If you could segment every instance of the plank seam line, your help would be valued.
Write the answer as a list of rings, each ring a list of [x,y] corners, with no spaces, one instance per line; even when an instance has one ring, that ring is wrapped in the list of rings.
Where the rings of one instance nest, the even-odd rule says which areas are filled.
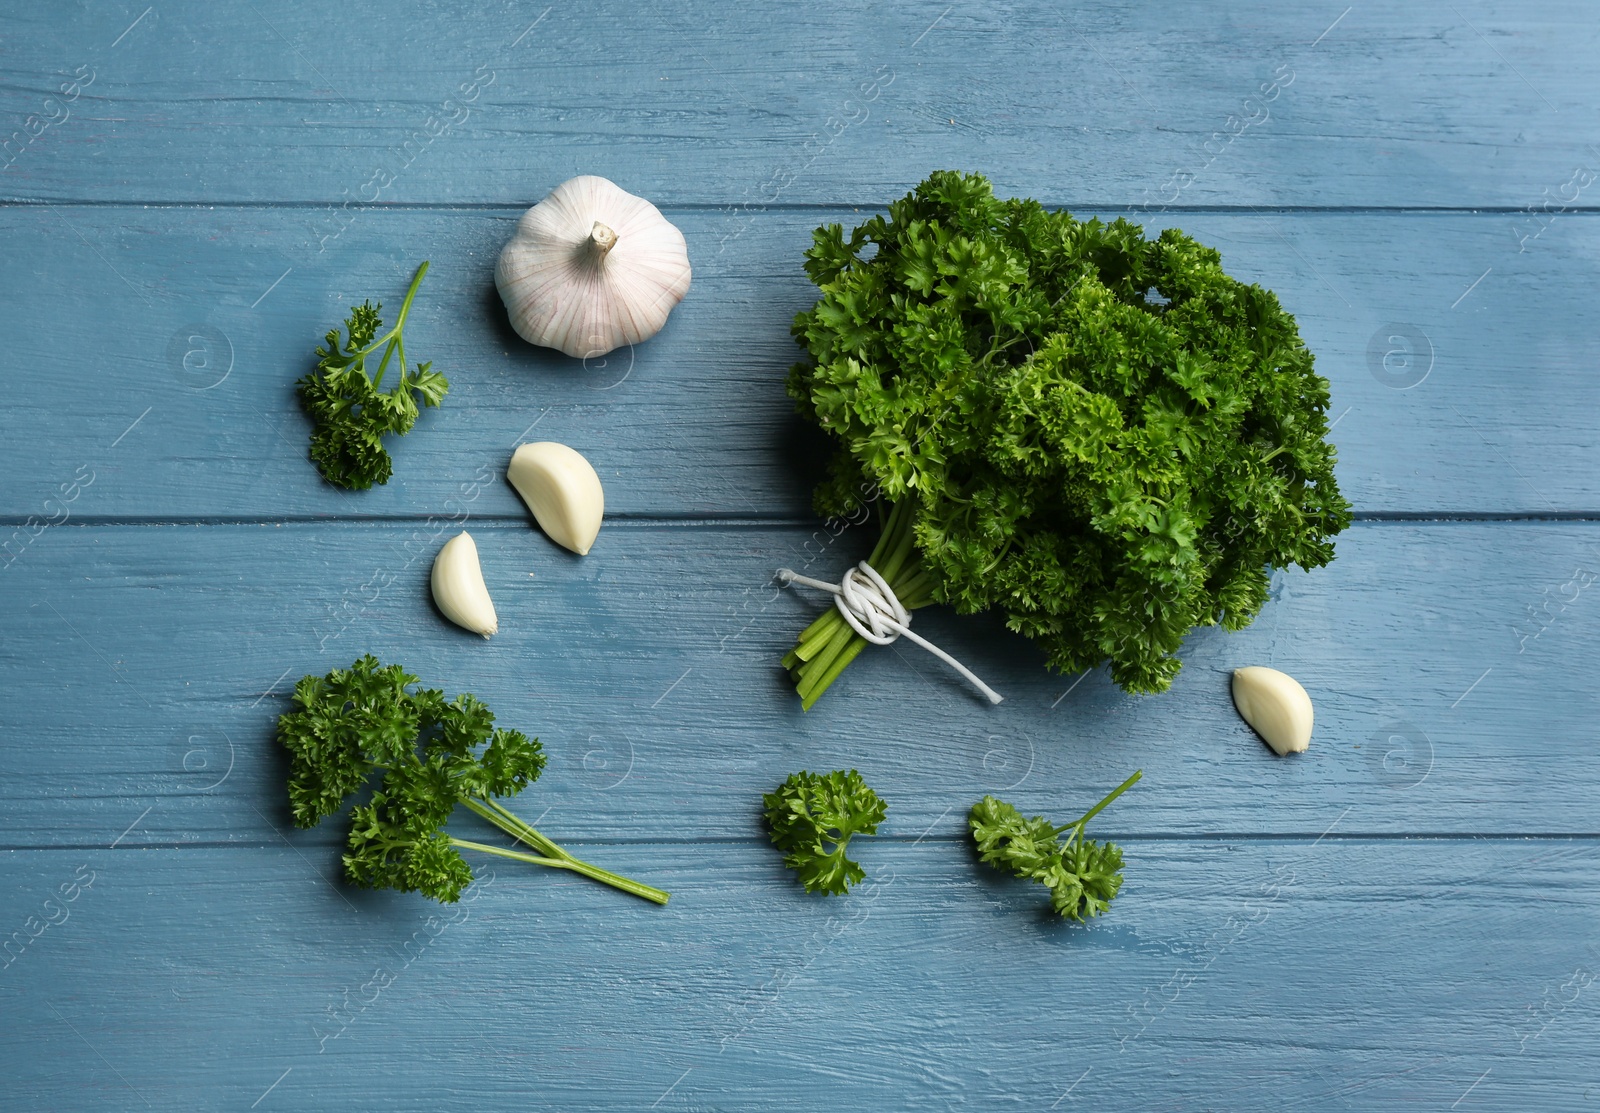
[[[303,515],[276,517],[231,516],[163,517],[128,517],[80,515],[51,528],[122,528],[230,527],[302,525],[365,526],[375,528],[417,526],[445,516],[420,514],[412,515],[333,516]],[[771,517],[686,515],[636,515],[623,512],[606,516],[607,527],[636,528],[688,528],[697,527],[769,529],[773,528],[818,529],[825,525],[819,520],[775,515]],[[462,521],[507,527],[534,526],[527,513],[475,514]],[[27,523],[27,517],[0,515],[0,528],[21,527]]]
[[[298,515],[275,517],[239,516],[160,517],[95,515],[79,515],[52,528],[147,528],[329,525],[336,526],[398,527],[419,525],[441,516],[421,514],[348,516]],[[1497,523],[1588,523],[1600,521],[1600,511],[1542,512],[1372,512],[1353,514],[1352,525],[1407,524],[1411,525]],[[779,515],[767,516],[668,515],[622,512],[606,516],[607,526],[638,529],[669,528],[822,529],[826,523],[821,520]],[[521,526],[530,524],[527,514],[476,514],[468,520],[487,525]],[[20,515],[0,515],[0,528],[21,528],[31,519]]]
[[[357,211],[504,213],[507,217],[520,217],[528,205],[514,201],[454,202],[346,202],[342,200],[176,200],[48,199],[24,197],[0,197],[0,208],[134,208],[148,210],[325,210],[329,208]],[[1116,202],[1067,200],[1039,197],[1041,205],[1089,213],[1118,213],[1156,217],[1169,214],[1222,215],[1527,215],[1527,205],[1286,205],[1270,206],[1238,204],[1178,205],[1146,210]],[[886,209],[886,199],[857,201],[784,202],[757,206],[732,202],[664,202],[656,206],[664,212],[729,212],[774,213],[848,210],[874,212]],[[1600,214],[1600,205],[1575,205],[1561,209],[1562,216]]]
[[[1529,832],[1492,834],[1436,832],[1354,832],[1342,834],[1316,835],[1309,833],[1159,833],[1139,834],[1113,830],[1098,832],[1099,838],[1125,844],[1209,844],[1233,842],[1299,844],[1319,841],[1353,843],[1389,843],[1403,841],[1449,842],[1600,842],[1600,832]],[[266,850],[327,851],[343,848],[343,841],[294,843],[286,846],[281,840],[244,841],[198,840],[172,841],[127,842],[114,852],[161,850]],[[697,846],[768,847],[768,838],[705,837],[688,839],[634,838],[583,839],[569,836],[562,841],[564,846],[688,848]],[[965,833],[915,836],[908,834],[874,836],[871,841],[912,847],[921,843],[967,844],[970,838]],[[0,844],[0,853],[55,851],[78,853],[97,851],[112,852],[102,843],[90,844]]]

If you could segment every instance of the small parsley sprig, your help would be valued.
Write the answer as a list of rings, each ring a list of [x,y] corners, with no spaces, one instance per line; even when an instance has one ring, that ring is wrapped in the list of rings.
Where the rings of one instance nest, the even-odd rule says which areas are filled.
[[[459,851],[464,849],[575,872],[663,905],[668,893],[580,861],[499,804],[494,797],[514,795],[540,776],[547,761],[538,741],[513,730],[495,728],[491,710],[469,693],[448,702],[439,690],[407,691],[418,680],[396,665],[384,666],[368,654],[346,669],[300,679],[293,692],[297,709],[279,717],[278,739],[290,754],[288,793],[294,820],[299,827],[313,827],[377,777],[370,800],[353,808],[344,866],[349,881],[364,888],[418,891],[443,903],[456,902],[474,875]],[[534,855],[456,838],[442,829],[459,804],[540,853]]]
[[[1025,818],[1015,807],[989,795],[973,806],[968,821],[982,861],[1025,879],[1036,880],[1050,889],[1053,909],[1064,918],[1081,922],[1105,912],[1121,887],[1122,850],[1114,843],[1098,843],[1082,836],[1085,824],[1141,778],[1143,771],[1137,771],[1079,819],[1057,827],[1041,816]],[[1070,832],[1064,844],[1057,841],[1060,835]]]
[[[315,424],[310,439],[310,456],[327,482],[349,489],[365,489],[386,483],[392,474],[392,461],[381,440],[388,433],[403,435],[414,426],[421,405],[437,407],[449,389],[445,375],[431,371],[431,361],[407,370],[402,334],[409,309],[429,265],[426,260],[418,267],[393,328],[379,337],[381,303],[353,307],[346,323],[348,336],[342,345],[337,327],[326,334],[326,347],[317,348],[318,368],[298,381],[297,388],[303,406]],[[396,362],[399,380],[387,393],[380,389],[391,358]],[[383,351],[374,372],[368,374],[367,359],[381,347]]]
[[[855,770],[815,774],[803,770],[790,776],[774,793],[764,795],[765,813],[773,844],[786,852],[785,865],[797,872],[807,891],[841,895],[866,876],[859,864],[846,856],[846,849],[855,833],[873,835],[886,816],[886,805]]]

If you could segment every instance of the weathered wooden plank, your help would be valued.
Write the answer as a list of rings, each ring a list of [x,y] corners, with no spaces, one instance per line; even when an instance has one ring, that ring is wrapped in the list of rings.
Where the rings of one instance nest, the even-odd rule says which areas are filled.
[[[1102,0],[1066,10],[1045,0],[986,6],[720,5],[683,0],[655,5],[487,5],[465,18],[452,5],[350,3],[335,34],[320,6],[213,6],[186,0],[153,8],[124,30],[99,9],[7,14],[0,196],[54,200],[517,202],[575,172],[601,173],[660,201],[700,204],[879,203],[938,166],[986,168],[1007,188],[1074,204],[1538,207],[1592,202],[1573,174],[1600,162],[1580,122],[1595,109],[1596,26],[1583,4],[1434,4],[1389,10],[1306,3],[1135,9]]]
[[[864,528],[839,535],[799,528],[611,523],[588,558],[571,557],[526,525],[472,523],[502,628],[488,643],[445,623],[428,600],[427,571],[447,526],[337,525],[66,527],[49,531],[7,572],[0,623],[0,724],[10,774],[0,785],[0,845],[95,846],[147,809],[125,844],[279,843],[287,820],[274,724],[294,680],[371,652],[450,692],[474,691],[508,724],[541,737],[552,758],[546,776],[517,805],[530,818],[547,810],[552,837],[649,839],[758,837],[759,796],[796,768],[858,767],[891,804],[891,832],[959,832],[966,808],[986,791],[1065,818],[1139,767],[1146,778],[1105,820],[1114,831],[1191,835],[1228,831],[1316,835],[1344,808],[1346,832],[1595,833],[1590,786],[1600,774],[1591,726],[1599,709],[1590,664],[1600,633],[1593,607],[1600,528],[1590,523],[1360,523],[1345,534],[1328,569],[1278,575],[1273,600],[1247,632],[1193,635],[1179,681],[1163,697],[1128,698],[1097,673],[1078,679],[1046,673],[1037,652],[991,617],[924,611],[917,626],[1009,697],[992,708],[920,650],[905,644],[863,655],[811,714],[802,714],[778,660],[822,602],[772,586],[780,565],[833,576],[871,543]],[[1277,760],[1236,717],[1228,692],[1229,668],[1267,663],[1301,678],[1317,705],[1317,733],[1309,756]]]
[[[1591,912],[1600,895],[1600,852],[1591,840],[1345,840],[1335,835],[1321,841],[1128,842],[1124,889],[1108,916],[1085,928],[1052,921],[1037,886],[999,877],[954,839],[876,840],[859,849],[870,879],[845,899],[808,898],[758,842],[589,846],[583,852],[672,889],[672,903],[659,909],[585,883],[507,864],[456,906],[330,887],[326,848],[36,851],[0,854],[7,931],[37,932],[0,972],[7,1026],[7,1098],[18,1107],[337,1109],[656,1109],[976,1106],[988,1108],[1239,1109],[1581,1108],[1596,1025],[1591,986],[1598,966]]]
[[[0,297],[19,326],[8,337],[0,445],[7,468],[0,513],[14,522],[55,517],[193,519],[455,513],[462,484],[500,471],[520,436],[563,440],[592,455],[606,479],[609,511],[629,516],[799,516],[807,514],[815,443],[783,394],[782,375],[797,356],[788,323],[815,298],[798,265],[817,223],[864,219],[851,209],[767,213],[732,235],[715,213],[671,211],[689,238],[696,284],[661,336],[593,367],[524,343],[510,331],[489,275],[517,211],[366,212],[320,255],[296,209],[0,208],[0,237],[25,264],[0,273]],[[1514,221],[1505,215],[1185,214],[1182,226],[1219,247],[1233,272],[1277,289],[1332,383],[1342,485],[1361,512],[1503,514],[1600,511],[1595,422],[1600,385],[1591,373],[1600,344],[1587,324],[1600,224],[1592,215],[1559,220],[1520,252]],[[421,258],[433,260],[408,332],[412,354],[434,360],[455,384],[444,406],[394,445],[397,475],[387,488],[351,495],[322,484],[305,458],[307,425],[292,391],[315,346],[351,303],[369,297],[394,305]],[[514,518],[523,511],[511,489],[496,481],[480,487],[472,514]],[[78,476],[94,478],[69,507],[58,492]]]
[[[833,575],[869,540],[805,527],[808,442],[781,393],[789,318],[811,298],[797,264],[811,226],[880,205],[938,166],[986,170],[1002,192],[1147,214],[1221,246],[1232,270],[1277,289],[1333,382],[1342,483],[1368,516],[1595,515],[1594,376],[1596,24],[1580,4],[1179,8],[1024,2],[985,7],[590,5],[349,4],[324,8],[176,3],[0,15],[0,305],[6,306],[0,519],[24,530],[0,556],[0,994],[9,1023],[0,1069],[7,1108],[574,1109],[1009,1107],[1028,1109],[1580,1108],[1593,1061],[1596,867],[1592,589],[1600,540],[1593,523],[1360,523],[1329,570],[1280,576],[1264,616],[1244,634],[1195,636],[1172,694],[1130,700],[1097,675],[1058,679],[995,621],[928,611],[917,622],[1009,696],[988,709],[912,647],[869,653],[809,717],[800,713],[775,662],[820,600],[772,588],[777,564]],[[290,829],[271,726],[292,680],[369,650],[487,700],[507,722],[543,735],[552,765],[516,806],[585,856],[673,890],[666,909],[509,862],[456,910],[337,883],[337,828]],[[489,267],[520,208],[573,172],[601,172],[664,205],[689,236],[697,285],[662,337],[602,369],[529,350],[504,327]],[[319,336],[353,299],[396,298],[419,258],[433,258],[412,348],[452,374],[451,401],[403,443],[389,489],[342,497],[313,476],[290,386]],[[961,819],[981,792],[1068,815],[1138,766],[1146,779],[1096,825],[1128,848],[1127,885],[1110,917],[1083,930],[1051,921],[1037,891],[976,864]],[[892,805],[883,836],[857,845],[872,881],[842,902],[806,898],[761,836],[757,796],[799,767],[858,766]],[[544,543],[496,474],[528,430],[586,450],[605,474],[613,521],[581,562]],[[1319,707],[1312,752],[1276,760],[1232,714],[1227,669],[1271,663],[1304,679]],[[477,533],[506,632],[487,644],[446,625],[426,600],[426,567],[451,515]]]

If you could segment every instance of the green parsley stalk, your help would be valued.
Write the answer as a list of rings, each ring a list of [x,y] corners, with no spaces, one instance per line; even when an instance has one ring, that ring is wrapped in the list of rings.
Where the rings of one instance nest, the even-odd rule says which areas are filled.
[[[856,633],[835,605],[831,607],[800,634],[797,643],[782,661],[794,681],[804,709],[809,710],[869,642]],[[912,610],[932,604],[932,579],[919,558],[911,528],[913,516],[905,500],[891,508],[879,539],[867,562],[884,578],[905,608]]]
[[[606,884],[635,896],[663,905],[668,902],[669,893],[577,859],[517,816],[490,799],[463,799],[463,805],[516,839],[541,851],[541,856],[530,855],[487,845],[451,838],[451,845],[553,868],[566,869]]]

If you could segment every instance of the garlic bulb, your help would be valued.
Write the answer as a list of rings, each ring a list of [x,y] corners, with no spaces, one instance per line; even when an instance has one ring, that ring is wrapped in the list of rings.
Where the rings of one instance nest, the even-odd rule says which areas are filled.
[[[1253,666],[1234,670],[1232,682],[1232,695],[1239,714],[1278,755],[1307,750],[1313,726],[1313,707],[1307,692],[1295,679],[1280,671],[1265,667]]]
[[[580,358],[597,357],[624,345],[642,342],[657,333],[689,289],[691,273],[684,236],[654,205],[597,176],[579,176],[565,182],[523,215],[513,236],[500,255],[494,277],[514,328],[526,340]]]
[[[497,616],[483,579],[476,544],[468,533],[462,532],[445,544],[436,556],[431,572],[431,588],[435,601],[446,618],[464,628],[487,638],[498,631]]]
[[[580,555],[588,553],[598,533],[603,516],[604,498],[599,477],[587,459],[570,447],[554,442],[538,442],[522,445],[514,452],[506,476],[529,507],[544,532],[555,542]]]

